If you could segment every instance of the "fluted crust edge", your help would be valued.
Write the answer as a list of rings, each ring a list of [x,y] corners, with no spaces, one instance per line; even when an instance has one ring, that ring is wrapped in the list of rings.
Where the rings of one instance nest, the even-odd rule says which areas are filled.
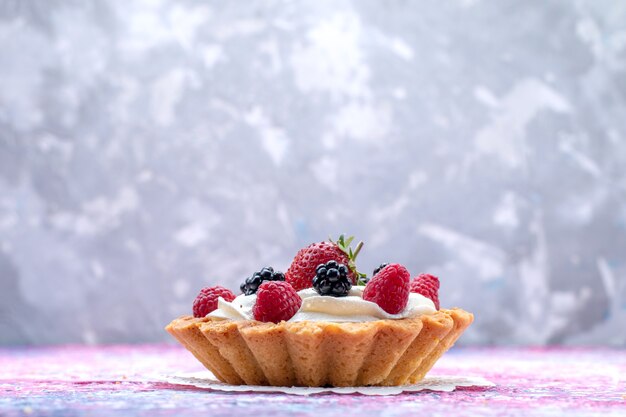
[[[473,315],[461,309],[455,308],[412,319],[390,320],[356,323],[312,322],[295,322],[265,323],[254,321],[233,321],[204,318],[199,319],[187,316],[173,320],[165,329],[173,336],[222,382],[237,385],[306,386],[314,387],[325,386],[394,386],[417,382],[423,378],[441,356],[452,346],[473,320]]]

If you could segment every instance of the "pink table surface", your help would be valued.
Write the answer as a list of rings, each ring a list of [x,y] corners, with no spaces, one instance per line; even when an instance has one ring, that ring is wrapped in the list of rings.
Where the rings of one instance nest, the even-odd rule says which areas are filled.
[[[432,371],[433,375],[483,376],[496,384],[494,388],[463,388],[450,393],[424,392],[378,397],[355,395],[322,394],[306,397],[281,394],[246,393],[229,393],[158,382],[157,375],[199,371],[204,370],[190,354],[178,346],[162,345],[141,345],[136,346],[13,348],[0,348],[0,416],[29,415],[158,416],[162,415],[219,416],[272,416],[285,415],[308,416],[492,416],[626,416],[626,351],[605,349],[542,349],[478,348],[454,349],[446,354]]]

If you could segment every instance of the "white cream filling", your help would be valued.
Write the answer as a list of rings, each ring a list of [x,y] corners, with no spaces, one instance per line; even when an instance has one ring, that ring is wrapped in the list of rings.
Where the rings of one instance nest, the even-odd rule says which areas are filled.
[[[301,308],[289,321],[314,321],[318,320],[340,322],[358,322],[388,319],[401,319],[418,316],[424,314],[433,314],[436,310],[434,304],[431,300],[419,294],[411,293],[406,307],[399,314],[389,314],[375,303],[362,299],[364,286],[353,286],[347,297],[340,297],[320,296],[311,288],[297,292],[303,300]]]
[[[293,322],[304,321],[358,322],[372,321],[386,319],[400,319],[416,317],[423,314],[433,314],[436,310],[433,301],[419,294],[410,293],[407,305],[399,314],[389,314],[376,304],[362,299],[364,286],[353,286],[348,295],[343,297],[320,296],[312,287],[298,292],[303,301],[299,310],[289,321]],[[218,301],[218,309],[208,314],[208,317],[236,320],[254,320],[252,309],[256,301],[256,295],[246,296],[242,294],[235,298],[232,302],[228,302],[220,297]]]
[[[218,308],[206,316],[209,317],[236,320],[254,320],[252,309],[256,301],[256,294],[248,296],[241,294],[235,298],[232,302],[228,302],[221,297],[218,298]]]

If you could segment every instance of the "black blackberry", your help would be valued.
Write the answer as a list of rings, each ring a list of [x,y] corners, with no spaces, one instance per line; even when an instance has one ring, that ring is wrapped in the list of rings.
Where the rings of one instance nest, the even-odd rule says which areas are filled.
[[[246,295],[251,295],[256,293],[259,287],[263,281],[284,281],[285,277],[283,273],[278,271],[275,272],[272,267],[265,267],[256,272],[251,276],[245,279],[244,283],[240,284],[240,290]]]
[[[351,280],[348,277],[348,267],[333,260],[332,260],[322,264],[318,265],[316,269],[316,275],[313,279],[312,283],[314,288],[317,293],[323,296],[327,296],[342,297],[347,295],[352,286]]]
[[[384,264],[380,264],[376,269],[375,268],[372,274],[372,277],[376,275],[379,272],[385,267],[389,264],[387,263],[382,263]]]

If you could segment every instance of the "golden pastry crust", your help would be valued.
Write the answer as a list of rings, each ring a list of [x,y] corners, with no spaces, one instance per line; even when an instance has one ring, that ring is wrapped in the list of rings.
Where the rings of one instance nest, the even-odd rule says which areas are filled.
[[[385,320],[357,323],[340,323],[315,321],[268,323],[249,321],[214,320],[207,318],[197,319],[187,316],[174,320],[165,328],[221,381],[231,384],[316,387],[325,386],[394,386],[417,382],[422,379],[440,357],[452,346],[473,320],[473,314],[456,308],[421,316],[413,319]]]

